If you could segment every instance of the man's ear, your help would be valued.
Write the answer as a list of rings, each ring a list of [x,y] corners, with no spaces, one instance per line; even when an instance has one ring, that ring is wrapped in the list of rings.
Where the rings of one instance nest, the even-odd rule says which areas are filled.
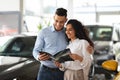
[[[55,19],[55,16],[53,16],[53,19]]]

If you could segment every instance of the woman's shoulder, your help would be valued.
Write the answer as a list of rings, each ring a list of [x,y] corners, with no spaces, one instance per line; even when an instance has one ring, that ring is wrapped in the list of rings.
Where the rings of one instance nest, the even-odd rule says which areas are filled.
[[[83,49],[87,47],[88,45],[89,47],[89,44],[87,40],[83,39],[79,39],[79,41],[77,45]]]
[[[88,44],[88,41],[84,39],[78,39],[78,43],[83,44]]]

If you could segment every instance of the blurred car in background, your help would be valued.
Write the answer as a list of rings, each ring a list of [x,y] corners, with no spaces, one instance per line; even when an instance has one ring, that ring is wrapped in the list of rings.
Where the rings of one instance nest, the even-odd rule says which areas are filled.
[[[120,61],[120,23],[118,24],[114,24],[113,37],[114,44],[113,47],[113,53],[115,54],[115,58],[119,63]],[[120,71],[120,63],[118,67],[119,67],[118,71],[119,70]]]
[[[36,38],[36,36],[20,35],[16,35],[14,36],[8,36],[0,37],[0,79],[5,80],[14,80],[12,79],[19,80],[35,80],[36,78],[39,66],[39,62],[38,62],[33,58],[32,53],[32,52]]]
[[[113,53],[113,44],[112,37],[113,31],[113,27],[108,25],[103,25],[97,24],[95,25],[87,25],[85,26],[89,29],[90,33],[90,37],[94,43],[94,45],[95,51],[93,55],[94,57],[94,61],[92,66],[91,69],[90,75],[92,78],[95,77],[95,74],[105,74],[105,77],[106,79],[110,79],[111,77],[112,76],[105,71],[104,70],[101,65],[103,61],[109,60],[111,59],[115,59],[115,55]],[[94,78],[93,80],[95,80]]]

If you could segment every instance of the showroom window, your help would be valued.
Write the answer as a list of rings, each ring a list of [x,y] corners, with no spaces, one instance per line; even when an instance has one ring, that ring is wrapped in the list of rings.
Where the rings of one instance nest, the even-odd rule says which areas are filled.
[[[120,21],[120,18],[119,19],[115,17],[120,17],[120,12],[119,14],[120,6],[120,2],[117,0],[112,0],[108,2],[109,1],[101,0],[95,0],[91,1],[87,0],[35,0],[31,1],[27,0],[24,0],[24,17],[23,17],[25,25],[24,26],[23,31],[40,31],[38,30],[46,26],[51,24],[52,22],[53,17],[55,9],[59,7],[63,7],[67,9],[68,11],[68,19],[73,18],[77,19],[84,23],[85,24],[102,23],[107,23],[111,25],[115,23],[115,22],[120,23],[117,21]],[[110,20],[111,18],[111,21],[107,21]]]
[[[53,17],[54,12],[57,7],[62,7],[66,8],[67,6],[67,1],[69,0],[36,0],[30,1],[28,0],[24,0],[24,18],[23,16],[24,24],[23,31],[31,32],[32,31],[39,31],[39,26],[43,26],[41,27],[49,25],[51,22],[51,20]]]
[[[118,14],[120,9],[120,2],[117,0],[112,0],[108,2],[109,1],[102,0],[104,1],[99,0],[95,0],[91,1],[87,0],[81,1],[83,0],[73,0],[74,3],[72,4],[74,5],[73,8],[74,12],[73,10],[74,13],[73,14],[74,16],[72,17],[76,18],[81,21],[85,24],[98,23],[103,23],[107,24],[106,23],[111,25],[115,22],[118,22],[118,18],[116,18],[116,17],[120,17],[120,16],[119,16],[120,14]],[[120,18],[119,18],[119,22],[120,20]],[[110,21],[111,20],[113,21]]]

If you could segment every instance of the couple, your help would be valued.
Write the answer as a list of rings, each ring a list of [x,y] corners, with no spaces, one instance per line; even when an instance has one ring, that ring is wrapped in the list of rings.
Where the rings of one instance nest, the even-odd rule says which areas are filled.
[[[40,68],[38,74],[37,80],[88,80],[88,75],[90,67],[92,61],[91,54],[89,54],[93,52],[94,45],[93,44],[93,43],[88,36],[88,32],[86,28],[77,20],[75,19],[71,19],[67,22],[66,26],[66,30],[64,27],[65,22],[66,24],[67,18],[67,10],[63,8],[58,8],[55,13],[54,17],[54,21],[53,25],[43,29],[44,30],[41,30],[37,37],[33,51],[33,55],[36,60],[40,61]],[[62,63],[56,62],[49,60],[50,58],[50,56],[43,53],[43,54],[38,52],[42,51],[51,53],[51,55],[56,55],[54,54],[60,51],[66,49],[64,48],[68,48],[71,50],[72,54],[70,54],[70,57],[75,61],[69,61]],[[67,34],[67,38],[66,36]],[[65,70],[65,74],[64,72]]]

